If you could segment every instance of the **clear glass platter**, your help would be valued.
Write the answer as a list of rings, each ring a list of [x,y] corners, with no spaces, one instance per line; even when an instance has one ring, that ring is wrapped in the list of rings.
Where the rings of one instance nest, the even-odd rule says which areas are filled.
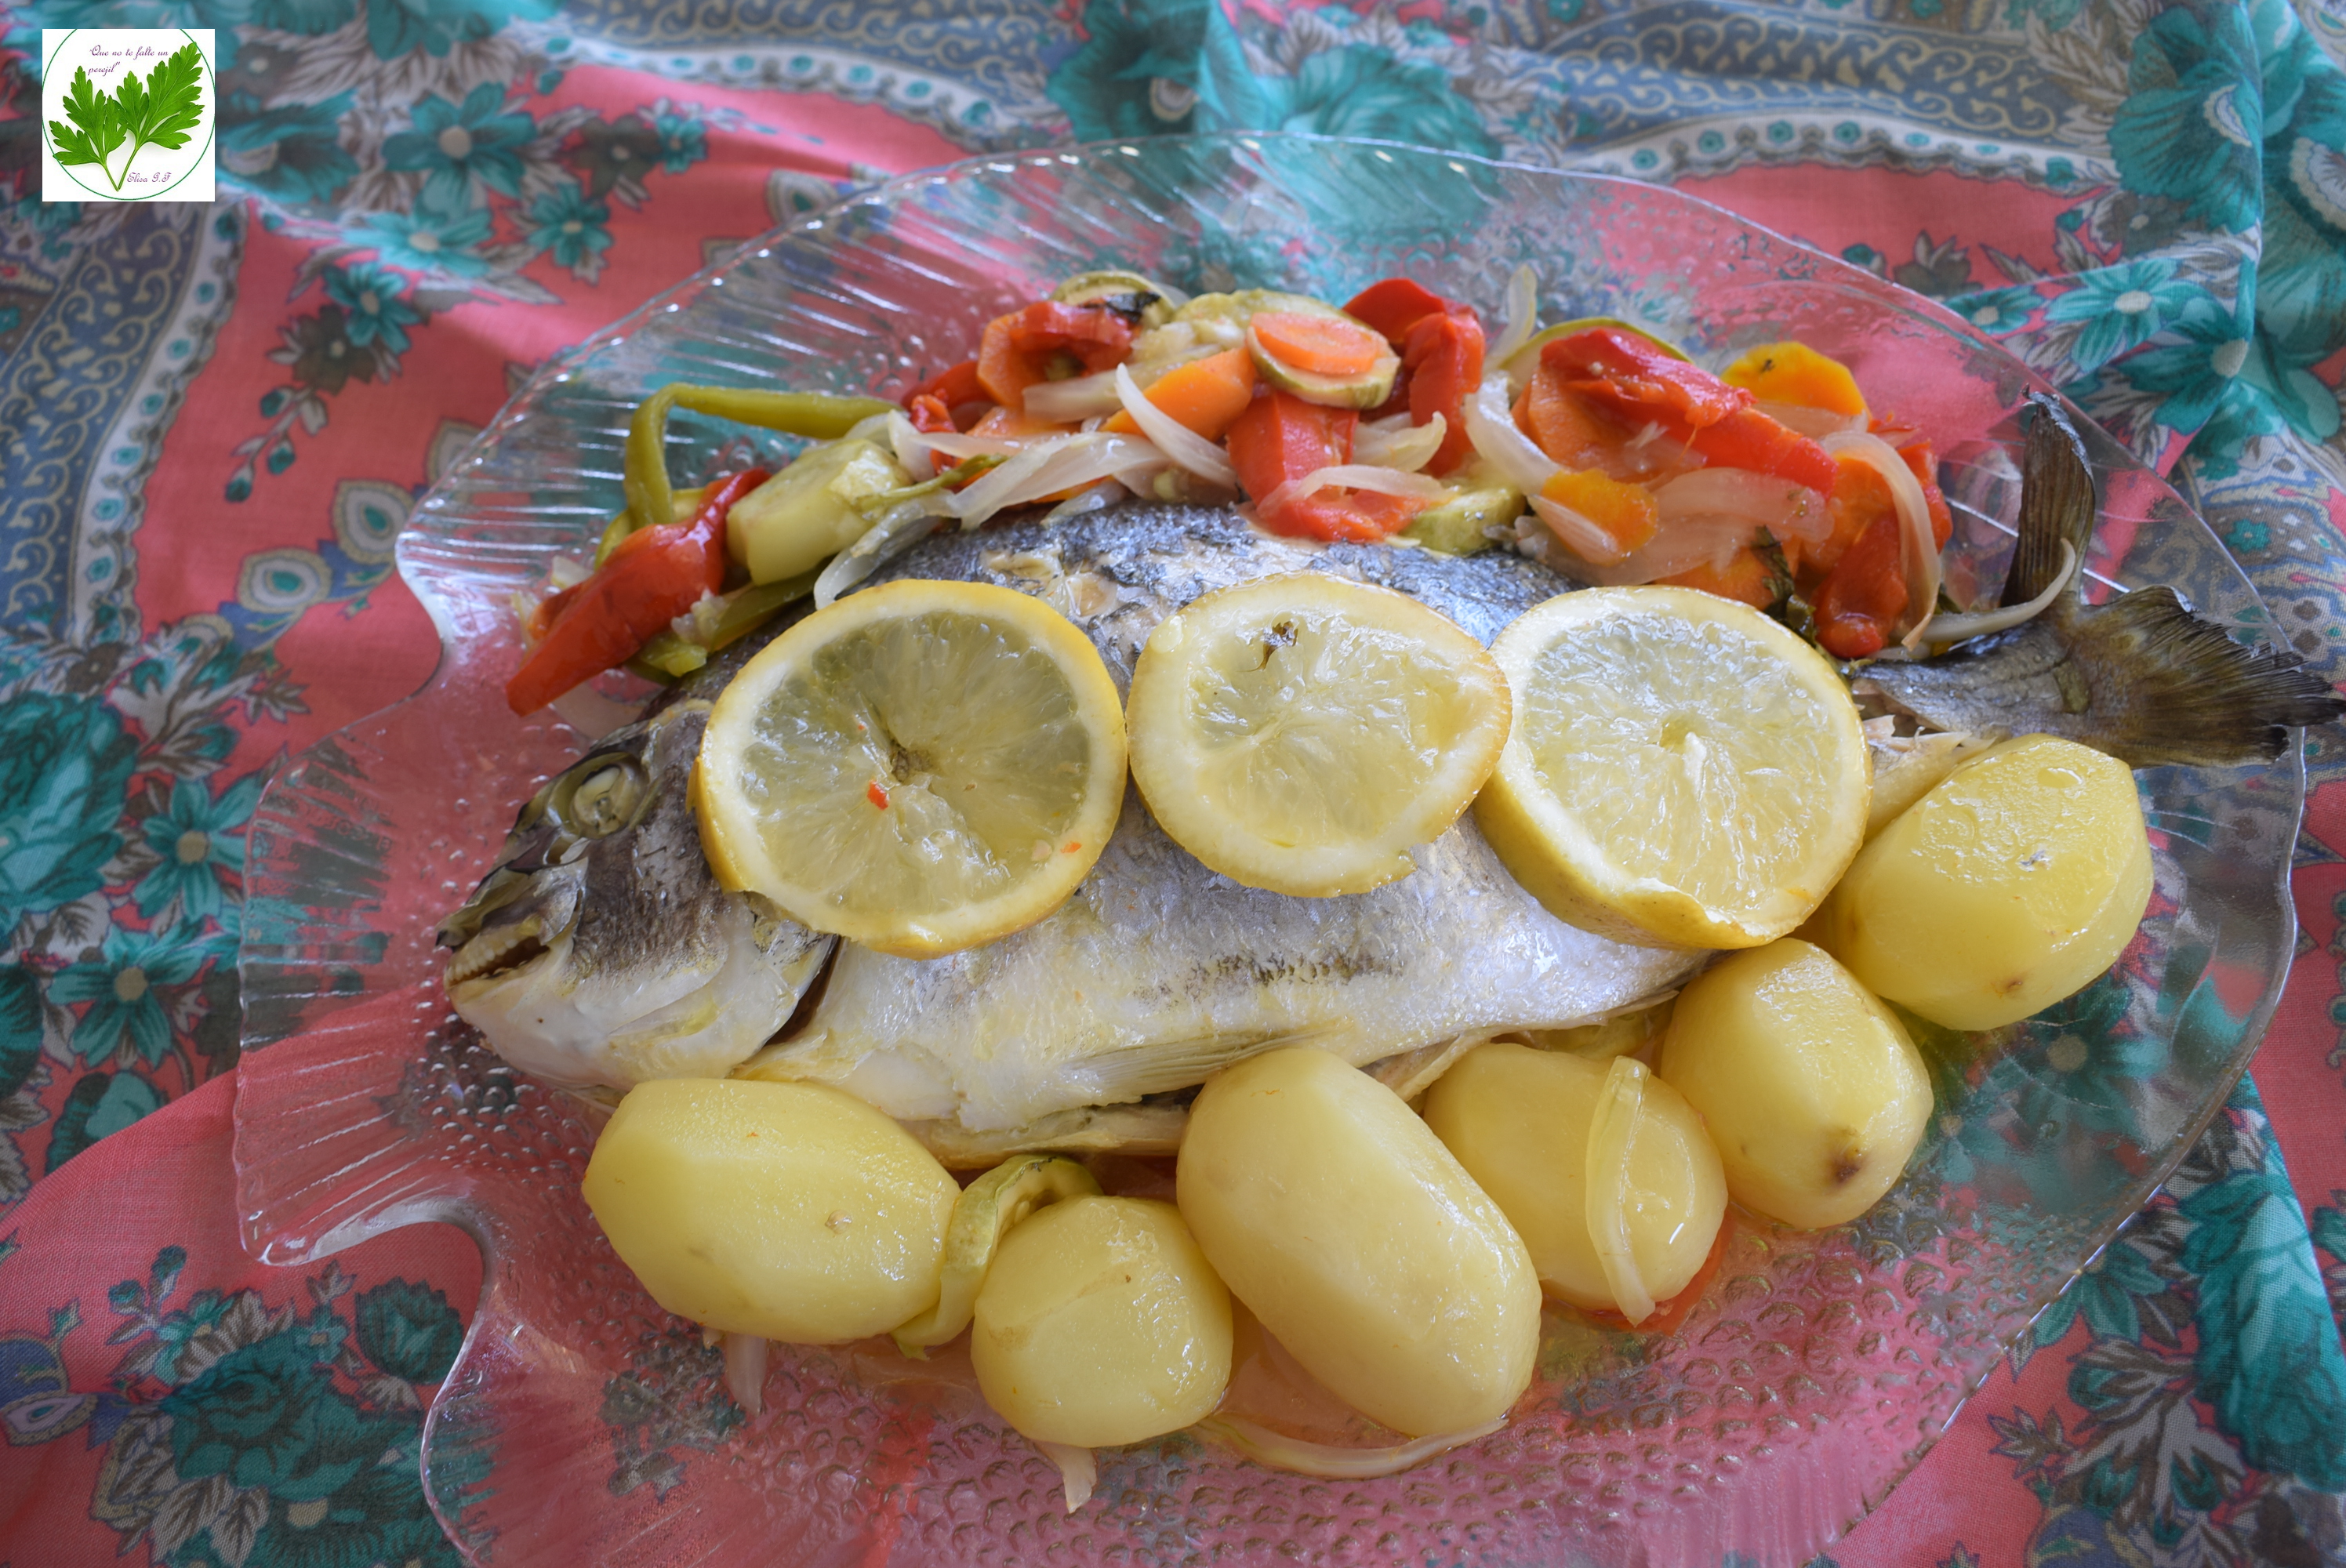
[[[485,871],[520,802],[625,713],[622,685],[516,721],[501,691],[519,653],[512,596],[543,580],[554,554],[583,552],[621,503],[619,448],[631,405],[668,380],[892,394],[968,353],[986,319],[1084,269],[1129,267],[1192,290],[1263,285],[1333,297],[1400,271],[1494,314],[1517,264],[1539,274],[1544,320],[1609,315],[1645,325],[1707,359],[1793,336],[1851,362],[1873,402],[1938,438],[1958,515],[1955,580],[1997,581],[2016,504],[2014,410],[2040,382],[1945,311],[1704,203],[1661,189],[1383,144],[1256,136],[1142,141],[982,159],[893,181],[767,236],[546,364],[423,501],[398,543],[398,564],[443,638],[438,670],[418,694],[311,748],[274,781],[251,826],[242,972],[246,1013],[236,1152],[246,1246],[269,1262],[305,1263],[398,1225],[445,1219],[478,1238],[488,1266],[478,1317],[425,1429],[429,1494],[454,1540],[477,1563],[1803,1563],[1882,1501],[2015,1338],[2161,1182],[2245,1068],[2280,993],[2295,936],[2286,877],[2304,789],[2301,765],[2139,773],[2158,867],[2150,916],[2114,972],[2049,1013],[1986,1036],[1930,1035],[1938,1114],[1903,1182],[1858,1224],[1812,1235],[1739,1222],[1714,1287],[1673,1334],[1614,1333],[1552,1310],[1536,1382],[1504,1430],[1400,1476],[1332,1482],[1270,1471],[1181,1434],[1101,1455],[1098,1495],[1069,1516],[1054,1467],[961,1388],[878,1344],[775,1353],[761,1415],[748,1419],[722,1390],[720,1355],[646,1297],[603,1240],[577,1193],[597,1114],[507,1068],[448,1012],[431,928]],[[2168,582],[2246,641],[2264,636],[2262,606],[2215,538],[2166,484],[2087,425],[2106,504],[2091,591]],[[680,477],[739,459],[742,433],[679,415],[670,459]]]

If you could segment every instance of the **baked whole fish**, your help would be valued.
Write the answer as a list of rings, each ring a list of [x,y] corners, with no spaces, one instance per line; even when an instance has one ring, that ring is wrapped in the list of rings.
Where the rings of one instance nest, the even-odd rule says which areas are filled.
[[[1135,794],[1099,863],[1060,911],[1013,937],[941,959],[895,959],[811,932],[754,897],[719,889],[701,855],[685,785],[709,705],[764,638],[731,647],[545,789],[525,809],[504,862],[442,927],[455,1007],[515,1064],[556,1082],[623,1087],[648,1076],[724,1074],[838,1083],[911,1125],[949,1161],[983,1164],[1015,1147],[1168,1147],[1179,1130],[1179,1094],[1230,1061],[1277,1044],[1307,1041],[1357,1063],[1427,1060],[1449,1041],[1597,1020],[1666,995],[1705,955],[1615,944],[1555,921],[1509,878],[1467,818],[1418,854],[1413,873],[1364,895],[1307,901],[1246,888],[1208,871],[1162,833]],[[2141,766],[2174,760],[2221,765],[2266,756],[2288,726],[2335,718],[2339,700],[2285,655],[2250,654],[2159,588],[2087,608],[2074,586],[2035,620],[1925,662],[1867,666],[1857,689],[1942,731],[2066,734]],[[1324,570],[1411,594],[1486,643],[1525,608],[1575,585],[1544,566],[1504,551],[1461,558],[1392,545],[1324,545],[1264,535],[1228,510],[1127,505],[1048,524],[1032,522],[929,538],[874,576],[994,582],[1044,597],[1089,635],[1120,690],[1150,630],[1205,592],[1282,571]],[[2021,534],[2005,602],[2032,597],[2059,572],[2065,538],[2081,559],[2095,520],[2092,483],[2073,433],[2055,410],[2030,430]],[[1900,778],[1923,789],[1962,752],[1947,744]]]
[[[1516,886],[1467,819],[1418,854],[1418,871],[1367,895],[1306,901],[1243,887],[1209,871],[1170,840],[1130,793],[1117,833],[1081,889],[1053,916],[1005,940],[939,960],[895,959],[844,943],[807,1021],[745,1071],[841,1083],[893,1115],[1015,1144],[1031,1123],[1050,1142],[1151,1143],[1129,1124],[1063,1115],[1192,1086],[1230,1059],[1303,1038],[1363,1064],[1474,1032],[1590,1022],[1648,1000],[1690,972],[1700,954],[1621,946],[1559,922]],[[719,890],[701,857],[683,786],[709,700],[754,650],[738,645],[547,787],[524,811],[508,859],[441,933],[458,951],[449,968],[452,1002],[510,1060],[562,1083],[625,1085],[647,1076],[725,1072],[780,1030],[831,943],[753,898]],[[1502,552],[1461,558],[1384,546],[1315,545],[1265,535],[1228,511],[1124,507],[1048,526],[1033,522],[926,541],[877,576],[989,581],[1045,597],[1090,636],[1120,690],[1148,635],[1166,616],[1211,589],[1290,569],[1331,570],[1413,595],[1486,642],[1525,608],[1571,585],[1544,566]],[[645,1000],[634,1016],[620,1000],[633,983]],[[683,979],[658,975],[664,945]]]

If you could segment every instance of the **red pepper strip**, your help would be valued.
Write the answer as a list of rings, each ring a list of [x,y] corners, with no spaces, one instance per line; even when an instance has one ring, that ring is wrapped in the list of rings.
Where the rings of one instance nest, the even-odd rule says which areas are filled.
[[[1818,641],[1830,652],[1841,658],[1865,658],[1880,652],[1906,606],[1907,594],[1901,562],[1901,524],[1894,509],[1875,518],[1835,565],[1817,600]]]
[[[1351,462],[1358,412],[1311,403],[1285,392],[1267,391],[1254,400],[1227,433],[1228,452],[1244,489],[1259,507],[1280,485],[1323,468]],[[1265,526],[1277,534],[1334,540],[1377,542],[1407,524],[1421,505],[1404,497],[1324,489],[1260,518]]]
[[[1815,491],[1831,494],[1838,474],[1838,464],[1822,446],[1755,409],[1745,408],[1683,436],[1691,450],[1706,458],[1710,466],[1749,470],[1785,479]]]
[[[1935,460],[1932,446],[1928,442],[1917,442],[1901,450],[1902,456],[1921,484],[1931,522],[1934,542],[1941,548],[1944,547],[1952,533],[1952,514],[1943,493],[1935,482]]]
[[[1129,357],[1132,337],[1131,326],[1124,318],[1103,306],[1083,306],[1045,301],[1028,306],[1015,317],[1010,331],[1011,346],[1026,354],[1046,354],[1062,351],[1075,353],[1087,372],[1095,373],[1114,368]]]
[[[942,397],[930,393],[915,393],[906,401],[910,421],[916,430],[924,433],[944,433],[955,431],[955,427],[948,403]]]
[[[1464,417],[1464,402],[1479,388],[1484,372],[1484,338],[1480,323],[1472,314],[1430,314],[1420,319],[1409,331],[1402,359],[1409,372],[1408,396],[1413,425],[1425,425],[1439,412],[1447,422],[1443,441],[1424,470],[1436,477],[1451,473],[1473,453]]]
[[[517,715],[534,712],[576,685],[634,657],[652,636],[690,608],[705,594],[721,590],[727,565],[724,524],[732,504],[768,480],[768,471],[750,468],[711,489],[694,515],[683,523],[641,529],[626,536],[593,576],[554,597],[555,609],[546,633],[505,687],[509,705]]]
[[[1752,403],[1752,394],[1669,354],[1642,337],[1617,329],[1599,326],[1550,342],[1542,350],[1542,364],[1555,364],[1576,389],[1596,393],[1619,404],[1664,411],[1683,424],[1698,431]]]
[[[986,394],[979,383],[976,361],[973,359],[950,367],[908,392],[902,402],[908,410],[918,400],[924,397],[935,398],[948,410],[964,403],[985,401]]]
[[[1353,297],[1343,308],[1345,312],[1383,334],[1395,349],[1402,348],[1412,329],[1426,316],[1471,314],[1469,308],[1432,292],[1410,279],[1395,277],[1374,283]]]

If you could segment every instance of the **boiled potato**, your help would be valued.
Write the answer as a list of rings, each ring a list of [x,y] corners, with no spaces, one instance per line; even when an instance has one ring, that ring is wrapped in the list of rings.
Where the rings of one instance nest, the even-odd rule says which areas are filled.
[[[894,1122],[844,1092],[813,1084],[666,1078],[641,1084],[628,1093],[598,1137],[582,1185],[585,1197],[613,1247],[662,1308],[710,1328],[796,1343],[837,1343],[886,1331],[936,1302],[946,1226],[960,1189],[936,1160]]]
[[[1003,1240],[976,1298],[971,1355],[981,1390],[994,1409],[1025,1435],[1039,1441],[1089,1447],[1133,1443],[1188,1426],[1217,1405],[1231,1373],[1232,1325],[1229,1294],[1172,1205],[1144,1199],[1093,1196],[1061,1200],[1020,1221]]]
[[[1960,767],[1889,824],[1863,849],[1827,901],[1816,928],[1823,944],[1869,989],[1949,1028],[1983,1031],[2015,1022],[2074,993],[2111,966],[2137,932],[2152,889],[2152,866],[2138,797],[2127,765],[2081,745],[2047,735],[2004,742]]]
[[[1414,1437],[1463,1431],[1500,1418],[1529,1384],[1539,1329],[1540,1291],[1529,1255],[1503,1214],[1430,1130],[1391,1090],[1331,1054],[1300,1046],[1261,1054],[1211,1078],[1194,1102],[1176,1170],[1179,1209],[1227,1286],[1324,1386],[1377,1421]]]
[[[1841,1224],[1862,1214],[1897,1181],[1927,1125],[1933,1101],[1924,1064],[1898,1019],[1825,952],[1795,937],[1728,955],[1691,983],[1679,995],[1659,1061],[1658,1074],[1701,1114],[1718,1147],[1730,1196],[1760,1214],[1805,1229]]]
[[[812,448],[734,504],[727,515],[725,535],[729,555],[758,584],[778,582],[810,570],[861,538],[872,521],[852,503],[910,483],[904,470],[876,443],[858,438],[840,440]]]
[[[1558,1299],[1584,1308],[1622,1310],[1591,1235],[1588,1214],[1590,1134],[1610,1061],[1493,1042],[1460,1060],[1428,1093],[1424,1120],[1522,1235],[1542,1285]],[[1686,1288],[1707,1259],[1724,1215],[1727,1191],[1719,1155],[1692,1106],[1665,1082],[1647,1081],[1622,1182],[1630,1257],[1650,1300],[1666,1301]]]

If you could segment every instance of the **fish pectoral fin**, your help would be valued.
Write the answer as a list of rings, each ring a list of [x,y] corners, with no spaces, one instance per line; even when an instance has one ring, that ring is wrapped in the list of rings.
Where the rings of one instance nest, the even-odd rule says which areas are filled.
[[[1362,1069],[1406,1102],[1414,1101],[1466,1054],[1508,1031],[1504,1029],[1486,1029],[1467,1033],[1448,1040],[1437,1042],[1369,1064]]]
[[[1078,1108],[1053,1113],[1015,1128],[974,1133],[954,1120],[907,1121],[904,1127],[943,1164],[953,1169],[984,1168],[1015,1154],[1042,1151],[1074,1154],[1114,1151],[1133,1156],[1166,1156],[1177,1153],[1188,1114],[1187,1105],[1125,1105]]]
[[[2292,654],[2271,647],[2253,650],[2234,640],[2221,626],[2193,613],[2170,586],[2136,590],[2069,617],[2064,630],[2075,663],[2082,667],[2091,687],[2092,728],[2080,738],[2136,768],[2162,765],[2216,766],[2277,758],[2287,744],[2289,728],[2330,723],[2346,714],[2346,702]]]
[[[1887,739],[1869,746],[1874,761],[1866,838],[1870,839],[1960,766],[2006,736],[1997,728],[1984,733],[1969,731],[1938,731]]]
[[[1350,1019],[1337,1019],[1292,1030],[1266,1034],[1246,1033],[1155,1042],[1107,1051],[1071,1064],[1067,1075],[1087,1086],[1090,1099],[1101,1105],[1122,1103],[1198,1084],[1219,1070],[1257,1054],[1289,1045],[1319,1044],[1351,1031]]]

